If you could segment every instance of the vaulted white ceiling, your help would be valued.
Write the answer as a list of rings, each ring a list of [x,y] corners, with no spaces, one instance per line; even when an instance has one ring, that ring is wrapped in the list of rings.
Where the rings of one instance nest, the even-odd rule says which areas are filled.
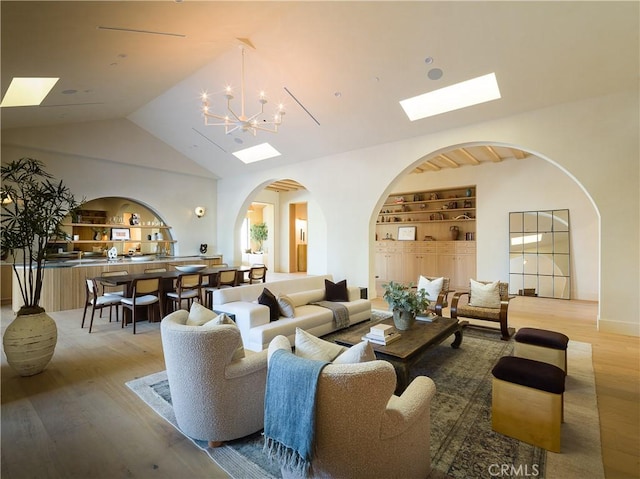
[[[2,129],[83,123],[96,120],[129,119],[216,176],[225,177],[431,133],[553,105],[638,87],[638,2],[246,2],[170,1],[99,2],[9,1],[1,2],[1,39],[2,95],[14,76],[57,76],[61,79],[40,107],[2,108]],[[256,92],[263,88],[271,100],[265,110],[282,101],[286,107],[284,122],[278,134],[225,133],[221,127],[204,126],[200,111],[200,93],[206,90],[213,96],[211,108],[223,114],[225,105],[222,90],[227,85],[240,86],[240,38],[250,39],[255,48],[246,50],[247,114],[257,110]],[[503,99],[410,123],[399,104],[399,100],[495,71]],[[283,156],[245,166],[231,152],[266,141],[270,142]],[[441,79],[430,80],[429,73],[434,67],[443,71]],[[446,160],[435,157],[432,163],[448,168]],[[184,171],[184,165],[176,164],[175,171]]]

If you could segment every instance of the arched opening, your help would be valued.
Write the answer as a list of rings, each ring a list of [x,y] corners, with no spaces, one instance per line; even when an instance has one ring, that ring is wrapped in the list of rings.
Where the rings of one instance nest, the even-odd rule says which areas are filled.
[[[322,273],[324,253],[324,233],[326,229],[324,217],[310,193],[305,186],[291,179],[274,179],[261,183],[248,194],[237,215],[235,248],[241,251],[242,263],[249,264],[256,261],[249,236],[251,225],[257,222],[265,222],[269,235],[263,253],[263,259],[271,271],[287,273],[302,273],[311,272]],[[314,251],[312,259],[309,250]],[[264,211],[271,212],[265,215]]]
[[[450,146],[428,154],[417,160],[391,182],[379,200],[371,219],[371,242],[375,251],[375,233],[380,213],[389,197],[398,192],[427,191],[474,185],[477,197],[476,214],[476,279],[509,280],[509,213],[515,211],[571,209],[572,232],[571,245],[571,276],[577,280],[571,282],[571,298],[595,301],[599,301],[599,285],[600,217],[592,198],[575,177],[551,159],[535,151],[509,145],[490,143],[467,143]],[[480,159],[478,148],[486,154]],[[467,168],[467,166],[482,166],[482,168]],[[470,156],[477,157],[479,161],[472,160]],[[373,252],[374,272],[376,260]]]
[[[115,197],[100,197],[86,202],[76,214],[67,218],[64,222],[63,228],[69,240],[50,245],[50,258],[74,257],[82,253],[83,257],[105,257],[108,249],[115,248],[118,255],[144,255],[169,256],[173,255],[176,241],[173,237],[170,226],[161,215],[150,206],[131,198]]]

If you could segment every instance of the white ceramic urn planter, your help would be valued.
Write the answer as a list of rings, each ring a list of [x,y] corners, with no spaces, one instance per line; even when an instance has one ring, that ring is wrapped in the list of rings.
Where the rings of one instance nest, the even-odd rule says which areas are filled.
[[[8,326],[3,337],[4,351],[10,366],[22,376],[31,376],[42,372],[50,361],[53,355],[57,341],[57,327],[55,321],[44,311],[36,314],[18,315]]]

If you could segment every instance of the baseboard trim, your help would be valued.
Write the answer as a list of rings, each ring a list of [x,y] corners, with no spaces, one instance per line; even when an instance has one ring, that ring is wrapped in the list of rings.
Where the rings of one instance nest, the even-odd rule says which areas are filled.
[[[640,323],[633,323],[622,321],[602,319],[599,319],[597,325],[598,323],[598,331],[602,332],[625,335],[630,336],[640,337]]]

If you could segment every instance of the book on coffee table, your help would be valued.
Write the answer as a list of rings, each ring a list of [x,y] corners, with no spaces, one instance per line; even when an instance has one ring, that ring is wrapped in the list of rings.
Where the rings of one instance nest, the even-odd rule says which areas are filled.
[[[378,325],[371,326],[370,330],[368,334],[372,338],[377,338],[381,340],[385,339],[396,331],[394,326],[385,324],[376,324]]]
[[[386,345],[401,338],[400,332],[395,331],[382,338],[375,336],[373,336],[369,333],[363,336],[362,335],[362,340],[366,340],[372,343],[380,345]]]

